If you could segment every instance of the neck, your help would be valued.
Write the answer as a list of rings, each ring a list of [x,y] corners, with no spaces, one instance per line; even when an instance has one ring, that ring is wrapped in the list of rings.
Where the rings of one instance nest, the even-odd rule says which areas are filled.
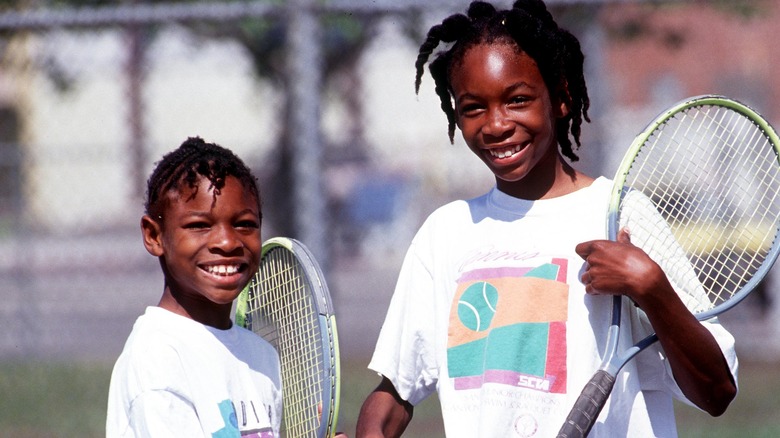
[[[575,170],[559,153],[551,154],[548,159],[552,162],[547,165],[540,163],[527,175],[519,181],[505,181],[497,178],[497,188],[504,193],[517,198],[529,200],[537,200],[553,198],[566,195],[588,186],[593,182],[593,178]]]
[[[232,322],[230,315],[232,304],[222,305],[211,303],[207,306],[192,305],[188,305],[186,300],[177,298],[170,288],[166,286],[158,306],[174,313],[196,321],[202,324],[221,330],[226,330],[232,328]]]

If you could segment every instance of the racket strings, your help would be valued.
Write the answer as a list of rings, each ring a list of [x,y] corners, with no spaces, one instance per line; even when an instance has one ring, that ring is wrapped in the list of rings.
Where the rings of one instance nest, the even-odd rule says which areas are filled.
[[[684,300],[691,310],[707,310],[729,299],[742,290],[762,265],[776,243],[780,202],[780,173],[776,151],[762,129],[746,117],[735,111],[717,106],[701,106],[692,108],[669,119],[644,142],[626,176],[625,186],[635,192],[640,192],[652,203],[654,208],[635,211],[622,201],[620,223],[629,225],[632,234],[644,235],[650,248],[642,246],[667,272],[681,276],[675,282],[685,290]],[[669,252],[676,244],[685,252],[684,258]],[[695,274],[694,278],[685,278],[692,265]],[[653,220],[648,217],[659,213],[664,221]],[[705,293],[691,291],[702,286]]]
[[[281,250],[270,250],[264,258],[259,274],[260,282],[254,282],[250,299],[251,329],[257,333],[270,335],[265,337],[276,347],[283,365],[282,374],[284,397],[284,430],[287,436],[313,436],[319,427],[319,410],[321,406],[320,376],[324,366],[323,354],[316,308],[303,268],[291,253]]]

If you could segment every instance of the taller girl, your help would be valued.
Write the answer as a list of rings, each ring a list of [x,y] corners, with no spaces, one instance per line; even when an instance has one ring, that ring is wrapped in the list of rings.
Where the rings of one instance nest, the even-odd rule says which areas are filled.
[[[456,14],[430,29],[418,55],[416,85],[419,89],[425,64],[439,43],[453,43],[428,65],[443,109],[448,118],[451,142],[457,125],[468,147],[495,174],[496,186],[482,197],[449,203],[430,215],[411,243],[370,366],[383,377],[379,385],[365,400],[358,420],[357,437],[400,436],[411,419],[414,405],[438,390],[447,435],[475,437],[554,437],[584,385],[599,366],[610,319],[611,295],[624,294],[634,302],[624,308],[621,340],[627,345],[655,330],[661,342],[624,367],[608,403],[591,432],[591,437],[676,436],[672,397],[683,400],[719,416],[735,396],[737,363],[732,336],[715,321],[699,323],[683,305],[660,267],[630,241],[629,230],[622,230],[616,243],[605,240],[605,214],[612,182],[602,177],[594,179],[574,169],[568,162],[578,160],[570,136],[579,149],[581,126],[589,106],[580,45],[575,37],[558,26],[541,0],[518,0],[510,10],[498,10],[489,3],[473,2],[466,15]]]

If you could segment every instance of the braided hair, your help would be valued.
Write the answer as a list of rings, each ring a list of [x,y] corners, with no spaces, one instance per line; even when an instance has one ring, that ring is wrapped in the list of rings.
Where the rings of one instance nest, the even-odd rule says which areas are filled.
[[[199,137],[190,137],[175,150],[168,153],[159,161],[147,182],[147,191],[145,205],[146,214],[157,219],[161,219],[166,200],[165,194],[173,190],[179,190],[182,184],[186,184],[191,189],[197,189],[199,177],[203,177],[209,180],[211,184],[209,190],[213,189],[214,202],[224,186],[227,177],[232,176],[238,179],[241,183],[257,200],[259,213],[261,203],[256,179],[242,160],[231,151],[214,143],[207,143]]]
[[[516,0],[511,10],[497,10],[492,4],[477,0],[470,4],[466,15],[460,14],[451,15],[429,30],[426,39],[420,47],[416,63],[415,91],[419,93],[419,89],[425,65],[439,43],[454,43],[448,50],[437,54],[429,64],[430,73],[435,83],[435,91],[441,101],[441,107],[448,119],[450,141],[454,142],[456,116],[453,106],[450,80],[453,69],[461,63],[467,50],[477,45],[504,42],[513,43],[535,61],[550,93],[560,90],[569,107],[569,113],[557,121],[555,130],[562,153],[572,161],[578,160],[569,137],[570,132],[579,149],[582,120],[590,122],[587,113],[590,104],[583,72],[584,57],[578,40],[572,34],[558,26],[542,0]]]

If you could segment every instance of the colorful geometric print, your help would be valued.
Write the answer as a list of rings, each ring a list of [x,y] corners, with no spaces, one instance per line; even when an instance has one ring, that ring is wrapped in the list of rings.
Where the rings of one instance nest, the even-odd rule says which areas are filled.
[[[230,399],[226,399],[218,404],[219,409],[224,422],[224,427],[216,432],[212,433],[212,438],[219,438],[234,437],[238,435],[239,431],[234,407]]]
[[[464,274],[458,281],[458,286],[450,315],[447,356],[449,373],[457,390],[478,388],[487,383],[496,383],[554,393],[565,393],[567,376],[566,361],[566,324],[568,308],[568,287],[566,277],[567,260],[557,258],[533,268],[504,268],[475,270]]]
[[[274,434],[272,428],[266,428],[251,430],[239,431],[238,422],[234,404],[228,399],[218,403],[219,410],[224,422],[224,427],[216,432],[212,433],[212,438],[223,438],[240,436],[243,438],[274,438]]]

